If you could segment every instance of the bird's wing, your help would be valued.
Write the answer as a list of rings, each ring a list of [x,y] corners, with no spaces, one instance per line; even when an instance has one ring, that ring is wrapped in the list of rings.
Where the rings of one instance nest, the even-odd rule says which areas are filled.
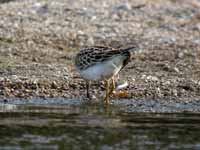
[[[77,56],[76,60],[75,61],[76,65],[79,66],[79,69],[85,69],[89,67],[98,63],[102,63],[101,62],[109,60],[109,59],[115,55],[117,55],[121,53],[119,49],[115,49],[110,47],[96,46],[97,47],[92,47],[86,48],[81,50]]]

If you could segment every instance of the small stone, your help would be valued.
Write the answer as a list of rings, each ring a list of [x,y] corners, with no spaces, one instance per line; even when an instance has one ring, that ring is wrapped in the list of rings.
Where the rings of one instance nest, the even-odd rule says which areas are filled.
[[[154,76],[147,76],[146,79],[152,81],[158,81],[159,80],[158,77]]]
[[[131,6],[130,3],[123,3],[119,5],[114,8],[115,11],[124,10],[124,11],[131,10]]]
[[[178,91],[175,89],[173,89],[172,92],[175,97],[179,96],[178,95]]]
[[[87,39],[87,44],[90,45],[94,45],[94,41],[93,37],[89,37],[88,41]]]
[[[53,81],[51,85],[52,90],[53,89],[57,89],[58,87],[57,83],[55,82],[57,81]]]
[[[5,87],[4,88],[4,95],[10,95],[11,91],[9,88]]]
[[[176,67],[175,66],[173,70],[177,73],[179,73],[180,72],[178,68]]]
[[[179,52],[177,56],[179,58],[183,58],[184,57],[184,53],[183,52]]]
[[[94,95],[92,95],[91,98],[92,99],[94,100],[98,98]]]
[[[33,57],[32,60],[34,62],[38,62],[40,60],[36,57]]]
[[[79,35],[84,35],[84,32],[80,30],[78,32]]]

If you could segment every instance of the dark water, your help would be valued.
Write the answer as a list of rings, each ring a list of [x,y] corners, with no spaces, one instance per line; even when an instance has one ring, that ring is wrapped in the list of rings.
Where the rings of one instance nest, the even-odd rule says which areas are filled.
[[[200,115],[196,113],[195,114],[189,113],[165,113],[161,114],[155,113],[126,113],[122,111],[116,106],[110,106],[109,108],[105,108],[102,106],[93,106],[85,105],[81,106],[73,105],[48,105],[50,106],[42,105],[39,106],[35,105],[2,105],[0,108],[0,150],[14,150],[25,149],[38,150],[42,149],[57,150],[57,149],[64,150],[124,150],[132,149],[141,150],[159,150],[161,149],[166,150],[170,149],[175,150],[179,149],[184,150],[200,149]]]

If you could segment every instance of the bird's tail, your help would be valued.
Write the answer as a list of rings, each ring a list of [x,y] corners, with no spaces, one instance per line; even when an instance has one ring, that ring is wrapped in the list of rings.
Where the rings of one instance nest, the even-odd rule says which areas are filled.
[[[136,46],[132,46],[127,48],[121,49],[123,53],[124,52],[128,52],[126,51],[132,52],[137,50],[137,47]]]

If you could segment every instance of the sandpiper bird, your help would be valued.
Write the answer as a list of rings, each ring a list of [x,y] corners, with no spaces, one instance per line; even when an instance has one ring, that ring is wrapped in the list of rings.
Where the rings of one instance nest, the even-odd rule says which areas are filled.
[[[86,80],[87,95],[88,99],[90,97],[89,92],[90,85],[90,81],[105,81],[106,89],[106,95],[104,99],[104,100],[108,105],[109,101],[109,96],[115,88],[115,83],[114,78],[119,72],[121,70],[127,65],[130,59],[131,55],[130,49],[131,50],[135,48],[136,47],[131,47],[124,49],[116,49],[109,47],[99,46],[95,46],[93,47],[89,47],[81,49],[79,53],[76,55],[75,60],[75,65],[82,78]],[[110,91],[110,80],[112,80],[112,88]]]

